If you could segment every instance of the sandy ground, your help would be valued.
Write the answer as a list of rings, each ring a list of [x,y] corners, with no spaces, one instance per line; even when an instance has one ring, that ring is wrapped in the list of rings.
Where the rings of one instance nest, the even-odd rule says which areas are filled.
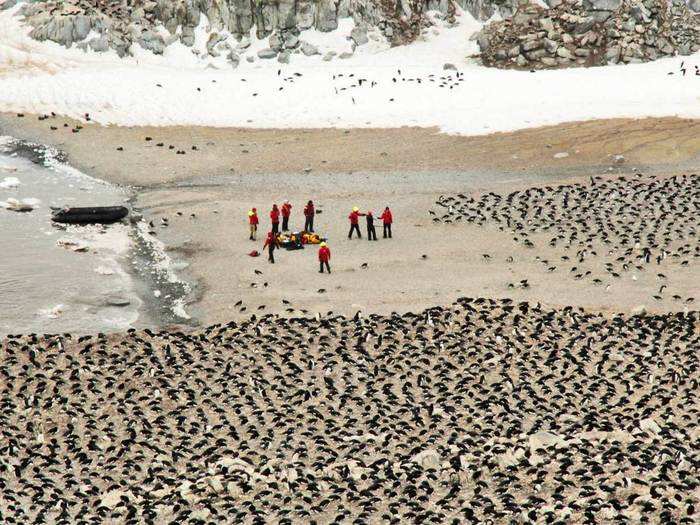
[[[484,137],[457,137],[419,129],[377,130],[295,130],[279,131],[163,128],[122,129],[86,125],[77,133],[49,130],[50,121],[4,116],[3,133],[55,144],[66,151],[72,165],[114,183],[137,185],[134,204],[155,227],[153,231],[168,247],[174,259],[190,264],[184,275],[197,284],[188,310],[198,322],[206,324],[247,317],[250,313],[369,312],[414,311],[467,296],[506,297],[558,306],[571,304],[597,310],[632,310],[643,305],[650,311],[680,311],[690,306],[670,299],[671,295],[692,296],[700,279],[696,264],[681,268],[668,259],[658,269],[673,276],[661,301],[652,298],[659,285],[652,271],[595,286],[559,273],[548,273],[542,261],[560,257],[542,241],[534,251],[514,243],[511,235],[492,226],[434,224],[429,211],[441,194],[493,191],[503,193],[536,185],[588,180],[591,175],[631,173],[638,170],[663,176],[690,172],[699,165],[700,122],[671,119],[622,120],[579,123]],[[278,251],[276,265],[246,255],[253,249],[260,251],[271,205],[289,199],[294,206],[292,228],[304,225],[301,210],[307,199],[313,199],[322,213],[316,217],[316,231],[328,238],[332,253],[333,275],[318,275],[316,247],[299,252]],[[394,239],[380,241],[368,243],[362,220],[363,240],[347,240],[348,214],[353,205],[379,214],[385,205],[391,206],[395,216]],[[256,205],[262,218],[259,242],[248,241],[246,211]],[[602,274],[605,257],[584,264],[594,275]],[[166,149],[170,143],[188,151],[184,157]],[[611,155],[625,156],[625,163],[615,165]],[[160,227],[162,217],[169,219],[169,227]],[[517,284],[527,278],[527,290]]]
[[[486,171],[519,173],[527,170],[572,171],[582,167],[604,169],[612,165],[612,155],[624,155],[628,167],[653,168],[671,171],[697,166],[700,159],[700,121],[671,118],[631,120],[625,119],[578,122],[515,132],[471,137],[446,135],[435,129],[416,128],[378,129],[263,130],[196,127],[140,128],[105,127],[58,117],[40,121],[36,115],[26,115],[23,119],[9,114],[0,114],[0,131],[19,138],[55,145],[67,153],[74,166],[102,179],[122,184],[150,186],[210,175],[299,173],[308,168],[314,173]],[[566,158],[554,158],[558,153],[569,153]],[[72,132],[76,125],[84,126],[76,133]],[[187,155],[176,155],[176,150],[184,150]],[[99,145],[99,155],[94,154]]]

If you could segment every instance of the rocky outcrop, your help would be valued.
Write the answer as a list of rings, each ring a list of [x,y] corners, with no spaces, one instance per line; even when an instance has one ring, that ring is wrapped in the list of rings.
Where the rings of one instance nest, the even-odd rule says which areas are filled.
[[[129,53],[130,46],[135,43],[156,53],[162,53],[166,46],[177,40],[188,46],[194,45],[194,29],[204,14],[215,33],[227,33],[238,40],[245,39],[253,29],[259,39],[274,35],[283,42],[298,37],[301,31],[312,28],[322,31],[331,31],[337,28],[339,18],[352,17],[358,25],[352,36],[354,45],[363,45],[367,38],[367,28],[378,28],[393,46],[411,42],[429,22],[424,14],[428,11],[438,11],[448,18],[453,17],[457,5],[469,11],[477,18],[485,20],[497,12],[505,17],[513,13],[513,0],[257,0],[253,2],[240,0],[52,0],[26,3],[22,9],[25,20],[32,28],[31,36],[38,40],[50,40],[69,47],[77,42],[84,49],[99,51],[114,49],[121,56]],[[208,52],[217,54],[223,50],[216,43],[207,47]],[[158,30],[160,25],[171,34],[165,37]]]
[[[510,19],[488,24],[476,37],[481,53],[481,59],[485,65],[502,68],[539,69],[624,63],[646,62],[666,56],[688,55],[700,50],[700,15],[694,13],[683,0],[567,0],[560,3],[550,0],[550,9],[527,3],[521,4]]]

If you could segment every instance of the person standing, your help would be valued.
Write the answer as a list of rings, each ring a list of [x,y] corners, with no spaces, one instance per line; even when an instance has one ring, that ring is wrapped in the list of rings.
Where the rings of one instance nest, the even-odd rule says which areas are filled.
[[[274,204],[270,213],[270,217],[272,225],[272,232],[276,234],[279,233],[279,223],[280,211],[276,204]]]
[[[330,275],[331,272],[329,264],[331,255],[330,250],[325,242],[321,242],[319,250],[318,255],[320,266],[319,273],[324,273],[324,265]]]
[[[381,216],[383,223],[383,238],[392,238],[392,228],[393,218],[392,213],[388,205]]]
[[[291,212],[292,206],[287,199],[283,204],[281,209],[282,219],[282,231],[285,232],[289,230],[289,220]]]
[[[309,200],[307,204],[304,209],[305,221],[304,231],[311,233],[315,232],[314,231],[314,224],[315,208],[312,200]]]
[[[277,233],[273,231],[270,231],[267,236],[263,249],[268,248],[268,261],[273,264],[275,263],[274,256],[274,250],[280,247],[279,241],[277,237]]]
[[[361,239],[361,233],[359,227],[359,217],[365,215],[358,212],[360,208],[354,207],[351,213],[348,218],[349,218],[351,227],[348,235],[348,239],[351,239],[354,231],[357,232],[357,236]]]
[[[372,211],[368,211],[366,215],[367,230],[368,240],[373,241],[371,240],[377,241],[376,230],[374,224],[374,219]]]
[[[249,240],[256,240],[257,228],[259,223],[259,219],[257,215],[257,211],[256,208],[252,208],[248,213],[250,235]]]

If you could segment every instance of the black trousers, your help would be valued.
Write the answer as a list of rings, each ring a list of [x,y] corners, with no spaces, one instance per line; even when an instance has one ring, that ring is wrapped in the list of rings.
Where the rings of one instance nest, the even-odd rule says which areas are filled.
[[[268,261],[274,264],[275,263],[274,254],[275,247],[272,245],[271,244],[268,248]]]
[[[304,231],[309,232],[314,232],[314,225],[313,227],[314,221],[314,216],[306,216],[305,222]]]
[[[275,233],[279,233],[279,222],[273,222],[272,225],[272,232]]]
[[[282,223],[282,231],[288,231],[288,227],[289,217],[287,217],[283,216]]]
[[[323,273],[324,264],[329,274],[331,273],[330,267],[328,262],[326,262],[320,261],[320,273]]]
[[[390,224],[384,224],[383,229],[383,237],[386,238],[392,238],[392,231],[391,229],[392,225]]]
[[[352,224],[349,232],[348,237],[350,240],[352,237],[353,231],[356,231],[359,238],[361,238],[361,233],[358,224]]]
[[[374,226],[368,226],[368,240],[377,240],[376,230]]]

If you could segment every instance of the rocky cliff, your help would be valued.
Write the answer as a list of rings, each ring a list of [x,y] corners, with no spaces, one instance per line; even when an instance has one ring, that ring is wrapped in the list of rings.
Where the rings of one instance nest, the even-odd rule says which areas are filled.
[[[312,28],[326,32],[338,28],[338,18],[353,17],[357,26],[353,39],[354,45],[361,45],[366,39],[366,28],[377,28],[394,46],[413,41],[427,21],[423,14],[428,11],[437,11],[448,18],[452,17],[457,6],[467,10],[478,19],[485,20],[497,12],[505,16],[513,13],[513,0],[66,0],[53,0],[27,3],[20,9],[25,21],[33,28],[31,36],[39,40],[50,40],[69,47],[75,43],[95,51],[116,50],[120,57],[129,53],[130,46],[135,43],[158,54],[169,44],[178,40],[191,47],[195,38],[195,30],[203,14],[213,29],[207,49],[218,53],[217,45],[230,36],[244,44],[253,29],[258,38],[272,36],[270,57],[286,49],[300,50],[308,54],[314,54],[313,48],[302,49],[298,36],[301,31]],[[5,7],[15,4],[18,0],[6,0]]]
[[[683,0],[549,0],[552,8],[546,9],[527,3],[519,6],[512,18],[487,24],[477,36],[482,60],[485,65],[503,68],[542,69],[549,68],[643,62],[654,60],[666,56],[689,55],[700,50],[700,15],[692,10],[700,10],[700,2],[686,4]]]

